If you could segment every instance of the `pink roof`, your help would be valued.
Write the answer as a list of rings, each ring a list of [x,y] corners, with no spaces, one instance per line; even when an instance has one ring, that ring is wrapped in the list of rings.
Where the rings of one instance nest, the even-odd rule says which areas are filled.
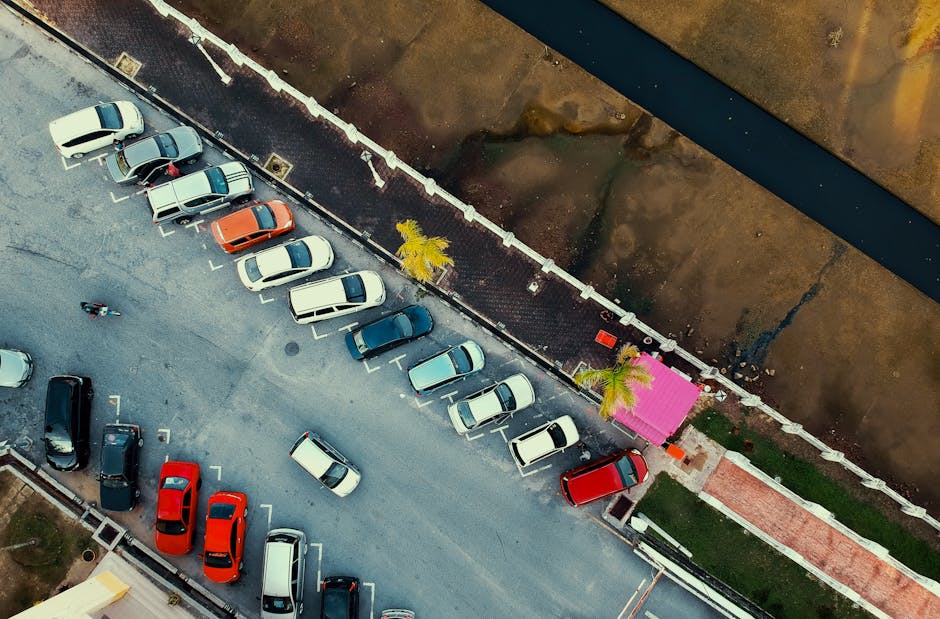
[[[644,353],[633,362],[645,365],[653,377],[652,383],[647,387],[640,385],[634,385],[637,405],[632,411],[627,411],[624,406],[619,406],[613,416],[618,421],[631,429],[654,445],[662,445],[669,436],[673,434],[685,418],[699,396],[700,387],[687,380],[656,359]]]

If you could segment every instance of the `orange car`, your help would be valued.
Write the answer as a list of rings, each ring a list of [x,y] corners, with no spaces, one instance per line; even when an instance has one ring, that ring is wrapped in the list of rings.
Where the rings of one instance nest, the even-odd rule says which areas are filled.
[[[290,208],[281,200],[269,200],[232,213],[217,220],[211,225],[214,238],[226,253],[233,253],[293,230],[295,225]]]
[[[214,494],[208,499],[203,560],[205,575],[211,580],[222,583],[230,583],[239,580],[242,564],[248,503],[247,497],[244,493],[222,491]]]

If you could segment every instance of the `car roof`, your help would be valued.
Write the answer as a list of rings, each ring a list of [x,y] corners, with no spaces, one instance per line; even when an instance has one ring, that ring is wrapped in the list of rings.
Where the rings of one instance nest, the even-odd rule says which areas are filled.
[[[456,369],[448,353],[457,347],[451,347],[425,360],[409,370],[409,375],[415,388],[420,389],[433,385],[456,375]]]
[[[239,210],[226,215],[215,222],[219,233],[223,241],[229,241],[257,231],[259,230],[258,221],[254,213],[256,209],[261,208],[263,204],[256,204]]]
[[[264,594],[269,596],[286,597],[290,596],[290,578],[292,555],[292,543],[281,541],[266,541],[265,545],[264,582]]]
[[[578,439],[578,433],[573,421],[570,416],[564,415],[540,426],[523,435],[520,440],[514,439],[513,441],[519,454],[526,462],[530,462],[557,449],[548,431],[552,424],[558,424],[565,436],[568,446]]]
[[[88,131],[101,128],[101,124],[99,116],[96,110],[97,104],[71,113],[49,123],[50,132],[55,142],[60,144],[79,136]]]
[[[295,243],[302,243],[310,252],[313,266],[322,265],[327,262],[332,252],[331,247],[327,241],[318,235],[310,235],[295,241],[291,241],[259,252],[254,255],[257,267],[263,277],[292,268],[291,258],[286,246]]]
[[[309,435],[304,440],[300,442],[291,454],[293,458],[313,475],[319,479],[329,468],[335,462],[332,457],[323,451],[312,441]]]

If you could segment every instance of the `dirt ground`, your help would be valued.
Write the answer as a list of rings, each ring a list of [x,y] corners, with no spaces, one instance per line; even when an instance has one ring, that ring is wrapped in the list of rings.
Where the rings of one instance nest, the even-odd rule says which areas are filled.
[[[740,379],[772,405],[939,515],[937,437],[940,432],[940,310],[937,305],[787,205],[473,0],[376,3],[368,0],[228,3],[222,0],[189,0],[173,3],[345,118],[539,251],[705,358],[744,376]],[[909,61],[868,60],[879,48],[847,58],[857,30],[847,26],[839,48],[826,47],[827,22],[815,24],[819,8],[804,0],[776,13],[777,3],[762,3],[723,38],[721,21],[736,3],[699,1],[666,19],[668,3],[630,5],[630,10],[674,33],[692,50],[709,48],[699,30],[722,41],[741,31],[775,32],[777,21],[806,9],[800,24],[813,24],[823,38],[816,67],[834,74],[836,59],[856,72],[843,82],[805,86],[803,73],[779,79],[760,69],[744,84],[758,101],[774,97],[776,86],[796,89],[787,102],[813,102],[812,113],[793,114],[793,124],[815,128],[859,162],[873,160],[872,175],[921,181],[897,185],[899,193],[928,212],[937,203],[938,105],[925,105],[936,93],[902,100],[904,110],[924,103],[905,140],[878,110],[891,103],[877,89],[900,79],[908,67],[930,63],[937,53],[919,50]],[[868,29],[884,39],[913,11],[910,1],[898,6],[870,16]],[[761,41],[764,57],[786,46]],[[899,141],[886,148],[885,135]]]
[[[84,581],[95,567],[95,562],[86,562],[81,557],[82,550],[86,548],[98,549],[87,530],[75,521],[68,518],[41,496],[9,472],[1,472],[0,480],[0,546],[26,541],[8,539],[8,528],[11,520],[18,512],[21,516],[27,513],[51,523],[54,528],[55,540],[61,551],[50,553],[48,547],[34,552],[31,547],[0,552],[0,613],[0,617],[9,617],[24,610],[70,586]],[[43,560],[35,559],[41,553]],[[51,563],[44,561],[48,557]]]

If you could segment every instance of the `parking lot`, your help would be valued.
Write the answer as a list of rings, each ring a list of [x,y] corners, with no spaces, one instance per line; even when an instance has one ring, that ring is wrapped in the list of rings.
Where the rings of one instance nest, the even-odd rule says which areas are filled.
[[[1,126],[0,183],[5,197],[0,208],[5,291],[0,303],[5,319],[0,346],[27,350],[37,363],[34,377],[23,389],[0,391],[0,439],[32,438],[31,459],[42,462],[42,414],[46,380],[55,373],[89,375],[94,382],[91,464],[82,472],[56,475],[85,498],[94,501],[102,425],[116,421],[141,424],[144,435],[141,472],[142,503],[133,513],[113,515],[139,539],[152,539],[158,470],[166,459],[198,461],[204,478],[199,507],[200,521],[209,495],[219,489],[246,492],[250,503],[243,578],[231,587],[211,583],[201,575],[201,523],[193,553],[168,559],[249,615],[257,614],[262,540],[269,527],[303,528],[309,540],[306,596],[307,614],[315,614],[318,582],[329,575],[355,575],[363,580],[362,616],[390,606],[414,607],[420,616],[553,617],[618,617],[640,585],[655,573],[620,541],[557,496],[557,473],[622,444],[625,438],[592,416],[588,404],[435,297],[421,296],[414,284],[288,198],[298,226],[286,239],[317,233],[331,241],[337,258],[330,270],[312,279],[362,269],[377,270],[385,282],[388,297],[383,307],[309,326],[295,325],[286,307],[287,285],[253,294],[242,287],[233,268],[235,257],[224,253],[209,234],[209,223],[227,209],[185,225],[153,225],[142,189],[114,185],[102,163],[107,150],[81,160],[64,160],[53,150],[47,129],[49,120],[99,101],[131,99],[143,110],[149,134],[177,124],[56,44],[4,12],[0,56],[7,59],[7,86],[1,95],[10,120]],[[508,421],[459,438],[447,418],[446,406],[455,399],[521,370],[536,390],[536,404]],[[362,363],[351,360],[342,337],[358,324],[415,301],[427,306],[435,320],[435,330],[426,338]],[[408,364],[465,339],[477,340],[486,353],[486,369],[467,380],[419,399],[412,394],[404,371]],[[292,442],[307,429],[319,432],[363,470],[362,484],[347,498],[334,497],[287,457]],[[573,415],[585,444],[522,470],[509,457],[506,440],[563,413]],[[664,579],[650,598],[685,616],[713,616],[711,611]],[[78,309],[82,300],[106,302],[123,313],[121,317],[92,320]],[[227,161],[226,155],[208,144],[204,159],[183,172]],[[256,177],[256,198],[269,199],[278,195]]]

